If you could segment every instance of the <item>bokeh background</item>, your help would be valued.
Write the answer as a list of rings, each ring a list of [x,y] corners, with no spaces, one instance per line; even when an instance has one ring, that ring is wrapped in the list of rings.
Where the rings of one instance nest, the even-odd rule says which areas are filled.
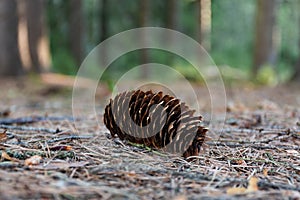
[[[251,82],[258,84],[274,85],[300,79],[300,0],[249,0],[245,1],[235,0],[125,0],[0,0],[0,76],[17,76],[31,74],[55,73],[75,76],[82,61],[94,47],[104,40],[115,34],[130,29],[147,26],[163,27],[173,29],[181,32],[200,42],[209,53],[220,69],[225,81],[231,82],[236,81]],[[112,85],[120,75],[133,67],[143,63],[154,62],[170,65],[183,74],[191,81],[201,81],[195,74],[192,66],[176,56],[169,53],[156,50],[146,50],[142,51],[135,51],[119,58],[111,65],[105,74],[103,81]],[[147,70],[140,72],[141,78],[147,77]]]

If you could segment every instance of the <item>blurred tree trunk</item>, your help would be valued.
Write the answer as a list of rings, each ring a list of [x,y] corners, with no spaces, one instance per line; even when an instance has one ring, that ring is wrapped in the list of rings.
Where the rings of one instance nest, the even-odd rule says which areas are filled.
[[[166,28],[173,29],[175,30],[177,28],[178,14],[178,1],[176,0],[167,0],[166,3],[167,9],[166,16],[167,14],[166,19]]]
[[[29,71],[32,65],[31,58],[29,50],[28,34],[27,21],[26,2],[26,1],[21,0],[17,0],[18,14],[19,18],[18,25],[18,34],[19,50],[22,64],[24,69],[28,71]]]
[[[100,31],[100,42],[102,42],[106,39],[108,38],[108,24],[109,6],[109,1],[107,0],[102,0],[102,4],[100,4],[100,20],[99,20],[101,24],[100,25],[101,30]],[[103,48],[103,52],[102,50],[100,57],[101,59],[100,63],[102,68],[108,64],[107,61],[107,51],[105,46],[103,45],[102,44]]]
[[[1,15],[0,22],[0,76],[11,75],[19,75],[23,73],[23,70],[20,58],[18,46],[18,25],[17,8],[17,4],[15,0],[0,0],[0,17]]]
[[[19,46],[22,63],[25,69],[36,73],[40,73],[49,69],[50,65],[50,54],[49,45],[45,15],[45,0],[29,0],[31,1],[17,0],[18,5],[19,25],[18,38],[19,36]]]
[[[178,27],[179,11],[178,7],[180,2],[176,0],[167,0],[165,5],[166,5],[166,23],[165,27],[169,29],[176,30],[177,30]],[[167,65],[172,65],[175,56],[173,55],[166,55],[166,61],[165,61]],[[168,35],[167,34],[165,39],[167,43],[167,45],[171,47],[173,43],[174,38]]]
[[[27,38],[27,42],[26,46],[28,45],[29,52],[30,58],[26,62],[29,60],[31,65],[29,70],[36,73],[40,73],[49,70],[50,64],[50,55],[49,44],[46,21],[45,10],[46,0],[35,0],[25,1],[19,0],[18,5],[22,7],[25,2],[25,11],[24,15],[25,19],[20,19],[20,23],[22,22],[27,24]],[[23,33],[19,31],[19,39]],[[19,24],[19,27],[25,26],[20,24]],[[20,50],[22,46],[20,42]],[[21,27],[19,30],[22,31]],[[23,54],[23,52],[20,53]],[[21,57],[24,58],[24,56]]]
[[[69,36],[70,42],[69,40],[70,50],[72,55],[75,61],[78,68],[80,67],[83,57],[83,11],[82,7],[83,1],[81,0],[70,0],[69,3],[70,12],[69,19]]]
[[[276,0],[257,0],[256,4],[257,4],[256,12],[255,39],[254,54],[253,65],[254,63],[253,70],[253,75],[256,75],[258,70],[262,65],[267,64],[275,64],[274,43],[274,36],[275,18],[275,14]]]
[[[147,26],[149,16],[150,8],[150,1],[148,0],[141,0],[139,1],[140,5],[139,22],[139,27],[143,27]],[[145,64],[149,62],[149,58],[148,51],[147,49],[141,49],[141,64]],[[144,79],[148,77],[149,72],[148,68],[142,68],[141,77],[142,78]],[[141,44],[146,45],[146,37],[144,33],[142,31],[140,35],[140,40]]]
[[[105,40],[106,38],[107,40],[108,34],[108,17],[109,11],[108,0],[102,0],[102,4],[100,4],[101,6],[100,11],[101,9],[100,14],[101,29],[100,36],[100,40],[101,42]]]
[[[210,39],[211,31],[211,0],[199,0],[197,1],[198,5],[198,20],[199,24],[198,33],[198,42],[208,51],[210,51],[211,45]]]

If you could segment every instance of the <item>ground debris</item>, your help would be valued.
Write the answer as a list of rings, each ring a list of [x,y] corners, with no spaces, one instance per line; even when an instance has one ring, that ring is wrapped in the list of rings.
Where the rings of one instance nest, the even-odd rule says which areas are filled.
[[[175,199],[179,200],[192,199],[300,199],[300,147],[299,110],[293,107],[276,106],[271,108],[265,105],[252,108],[245,103],[243,107],[233,108],[227,114],[227,119],[224,127],[212,127],[211,132],[217,133],[217,137],[213,137],[209,139],[199,155],[189,162],[179,157],[126,142],[107,138],[107,131],[99,118],[100,122],[94,117],[88,117],[80,120],[75,130],[73,119],[66,118],[59,120],[33,120],[22,123],[10,120],[33,115],[32,107],[22,107],[22,112],[19,116],[13,112],[0,122],[7,122],[0,125],[0,199]],[[45,116],[45,109],[35,110],[36,116]],[[40,159],[25,166],[25,161],[33,157]],[[50,114],[57,116],[61,108],[52,109]],[[70,116],[63,112],[60,116]],[[234,188],[243,188],[242,192]],[[254,176],[256,181],[252,182]]]

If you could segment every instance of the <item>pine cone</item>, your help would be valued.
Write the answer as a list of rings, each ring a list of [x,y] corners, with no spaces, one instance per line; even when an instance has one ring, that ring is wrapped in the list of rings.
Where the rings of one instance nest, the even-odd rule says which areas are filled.
[[[112,137],[116,137],[116,135],[122,140],[127,140],[134,143],[143,144],[149,147],[163,150],[174,153],[179,153],[185,158],[199,154],[200,148],[204,141],[207,129],[199,125],[202,119],[201,115],[197,117],[193,116],[195,111],[189,109],[185,104],[180,102],[180,100],[168,95],[163,95],[163,92],[155,93],[149,91],[143,92],[141,90],[119,93],[105,108],[104,119],[104,123],[111,133]]]

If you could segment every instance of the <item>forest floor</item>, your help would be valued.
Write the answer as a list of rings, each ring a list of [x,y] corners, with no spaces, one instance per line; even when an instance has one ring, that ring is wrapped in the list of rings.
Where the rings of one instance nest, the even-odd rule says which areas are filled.
[[[211,132],[219,133],[219,137],[207,141],[199,156],[190,162],[178,157],[155,150],[134,145],[130,145],[116,139],[110,139],[108,130],[103,125],[100,112],[98,118],[91,116],[73,120],[71,101],[72,88],[65,88],[43,84],[38,80],[21,80],[1,79],[0,84],[0,156],[0,199],[175,199],[179,200],[194,199],[300,199],[300,94],[299,85],[295,84],[283,85],[275,87],[233,86],[227,88],[227,108],[226,119],[223,129],[217,126],[212,128]],[[101,92],[98,96],[110,94],[106,91]],[[202,103],[204,112],[208,111],[204,108],[206,103]],[[77,132],[74,125],[76,123]]]

